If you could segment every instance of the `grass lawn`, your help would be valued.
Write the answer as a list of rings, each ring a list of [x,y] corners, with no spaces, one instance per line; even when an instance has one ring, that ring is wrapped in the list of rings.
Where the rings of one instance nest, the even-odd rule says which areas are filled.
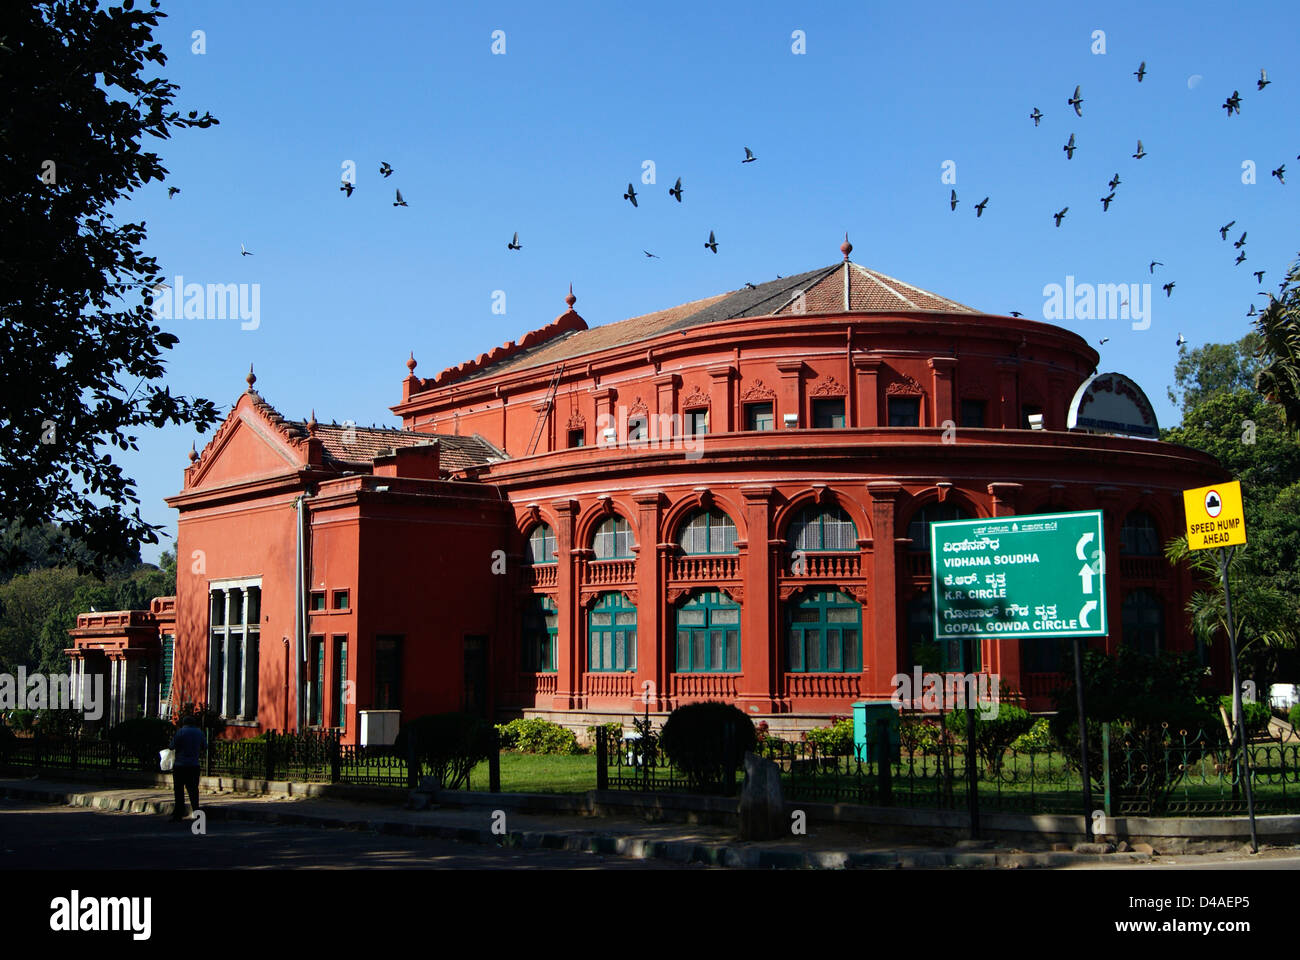
[[[596,759],[594,753],[574,755],[537,755],[504,751],[500,755],[501,788],[503,792],[542,793],[583,793],[596,788]],[[485,760],[471,771],[469,789],[475,791],[487,791],[489,782],[488,764]]]

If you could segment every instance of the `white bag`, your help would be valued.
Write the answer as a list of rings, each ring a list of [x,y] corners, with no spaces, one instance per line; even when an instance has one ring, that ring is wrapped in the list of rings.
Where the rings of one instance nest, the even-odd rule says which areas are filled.
[[[168,748],[160,751],[160,767],[162,771],[167,772],[173,769],[175,757],[175,750]]]

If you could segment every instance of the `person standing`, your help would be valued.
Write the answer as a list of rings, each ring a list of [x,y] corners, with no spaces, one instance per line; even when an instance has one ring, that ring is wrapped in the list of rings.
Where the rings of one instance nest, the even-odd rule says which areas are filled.
[[[184,718],[183,724],[174,734],[170,746],[175,752],[173,772],[175,802],[172,821],[184,820],[185,791],[188,790],[193,812],[200,810],[198,794],[201,756],[206,744],[206,739],[194,715]]]

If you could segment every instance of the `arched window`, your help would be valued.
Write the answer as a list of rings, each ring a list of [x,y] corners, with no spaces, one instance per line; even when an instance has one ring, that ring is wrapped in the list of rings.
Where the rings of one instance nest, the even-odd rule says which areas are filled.
[[[546,595],[535,595],[529,598],[521,616],[522,669],[527,672],[552,672],[556,670],[556,646],[558,611],[554,601]]]
[[[935,637],[932,594],[927,590],[914,596],[907,604],[907,634],[909,659],[912,666],[920,666],[924,672],[962,672],[961,646],[962,637]],[[966,672],[977,672],[980,668],[981,652],[979,642],[967,640],[970,661],[966,666]]]
[[[628,558],[634,556],[631,549],[634,544],[634,538],[628,521],[620,516],[613,516],[601,523],[594,534],[593,547],[596,560]]]
[[[622,592],[609,592],[601,595],[588,615],[588,669],[593,672],[632,671],[636,665],[636,609]]]
[[[930,523],[937,522],[970,519],[970,515],[961,507],[954,503],[946,503],[931,502],[922,507],[914,514],[908,526],[908,538],[912,541],[910,549],[914,551],[926,552],[930,551]]]
[[[1163,603],[1155,593],[1148,589],[1132,590],[1125,596],[1122,607],[1122,643],[1147,654],[1158,654],[1164,647],[1164,614]]]
[[[1157,556],[1161,554],[1159,532],[1154,520],[1150,514],[1144,511],[1134,510],[1127,514],[1121,528],[1121,554],[1144,556]]]
[[[740,650],[740,623],[741,607],[722,591],[705,591],[696,595],[677,610],[676,619],[677,643],[676,668],[677,672],[737,672],[741,671]]]
[[[854,551],[858,549],[856,527],[846,512],[838,506],[810,506],[801,511],[790,523],[788,540],[792,550],[815,551]]]
[[[557,551],[555,534],[551,527],[545,524],[539,524],[530,535],[528,543],[528,563],[533,565],[550,564],[556,563]]]
[[[689,555],[708,554],[733,554],[738,552],[735,544],[737,533],[735,525],[728,515],[717,509],[695,511],[681,527],[678,541],[684,553]]]
[[[799,601],[787,605],[787,670],[791,672],[859,672],[862,668],[861,605],[841,591],[828,590],[805,593]]]

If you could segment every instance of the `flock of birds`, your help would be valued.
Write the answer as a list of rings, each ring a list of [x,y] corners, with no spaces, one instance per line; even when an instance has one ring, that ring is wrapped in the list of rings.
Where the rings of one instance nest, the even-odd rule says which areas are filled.
[[[1116,198],[1116,189],[1122,182],[1118,171],[1108,183],[1108,193],[1099,199],[1105,213]],[[1222,105],[1228,116],[1240,115],[1242,98],[1238,90],[1234,90]],[[1077,117],[1082,117],[1083,98],[1080,85],[1076,85],[1073,94],[1066,101]],[[1233,246],[1239,251],[1234,264],[1239,265],[1247,259],[1243,248],[1248,234],[1244,230]],[[1077,147],[1075,134],[1071,132],[1068,140],[1063,147],[1067,160],[1072,160]],[[1051,215],[1056,227],[1060,227],[1070,208],[1066,206]],[[1271,83],[1265,69],[1261,69],[1256,89],[1261,92]],[[1036,105],[1028,116],[1037,128],[1045,115]],[[1272,176],[1285,186],[1285,163],[1270,172]],[[1142,140],[1138,138],[1136,151],[1131,156],[1139,161],[1147,156]],[[1141,84],[1147,73],[1146,64],[1143,60],[1133,74]],[[981,217],[990,200],[987,196],[974,206],[977,218]],[[1221,239],[1226,242],[1229,230],[1235,226],[1236,219],[1219,228]],[[956,190],[952,188],[949,199],[950,210],[955,211],[959,202]],[[1176,284],[1172,280],[1162,285],[1167,298],[1171,297]],[[1165,265],[1160,261],[1152,260],[1149,264],[1149,272],[1152,276],[1156,267]],[[1257,283],[1261,284],[1266,271],[1253,271]],[[1176,345],[1181,347],[1187,341],[1180,332]],[[1252,303],[1247,316],[1255,316],[1258,311]],[[1010,316],[1023,317],[1019,311],[1010,311]],[[1105,337],[1099,341],[1103,345],[1111,338]]]

